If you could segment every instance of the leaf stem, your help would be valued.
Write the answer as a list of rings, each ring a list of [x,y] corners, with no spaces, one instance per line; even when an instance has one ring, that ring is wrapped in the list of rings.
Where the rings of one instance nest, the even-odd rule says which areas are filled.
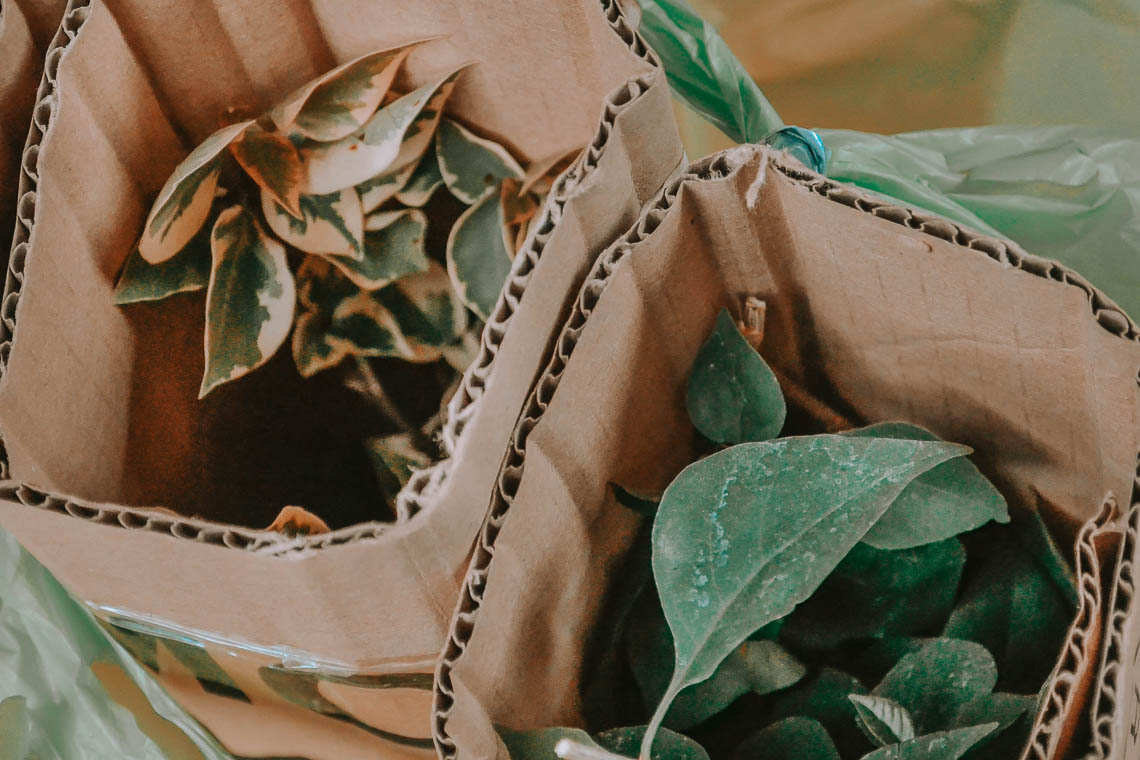
[[[668,688],[664,694],[653,716],[646,728],[639,754],[639,760],[652,760],[652,747],[655,737],[676,697],[683,688],[675,672],[674,676]]]
[[[774,366],[770,366],[775,375],[786,398],[790,404],[798,408],[822,426],[827,433],[836,433],[852,429],[856,426],[845,416],[823,401],[797,381]]]

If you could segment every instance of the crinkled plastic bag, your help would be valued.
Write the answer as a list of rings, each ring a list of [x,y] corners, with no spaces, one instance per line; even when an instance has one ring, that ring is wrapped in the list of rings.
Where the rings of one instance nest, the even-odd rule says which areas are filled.
[[[838,130],[817,130],[822,150],[793,153],[830,177],[857,185],[988,234],[1012,239],[1036,255],[1052,258],[1080,272],[1132,316],[1140,316],[1140,138],[1091,126],[1061,127],[988,127],[926,131],[888,136]],[[776,112],[710,23],[705,22],[682,0],[641,0],[641,33],[660,55],[678,97],[737,142],[774,141],[780,148],[787,131]]]

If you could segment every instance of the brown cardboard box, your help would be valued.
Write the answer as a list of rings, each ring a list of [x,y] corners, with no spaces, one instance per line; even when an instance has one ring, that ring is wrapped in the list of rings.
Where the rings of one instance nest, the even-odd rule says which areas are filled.
[[[15,219],[15,206],[19,181],[19,169],[44,61],[44,55],[58,27],[66,4],[65,0],[0,0],[0,237],[5,255]]]
[[[430,755],[430,677],[506,442],[549,340],[596,255],[630,223],[683,161],[663,76],[612,0],[294,1],[73,0],[49,56],[22,180],[25,189],[0,320],[0,429],[3,439],[0,521],[103,621],[185,707],[236,754],[337,758]],[[515,267],[454,410],[447,442],[452,459],[416,481],[396,524],[371,523],[365,503],[357,523],[318,537],[293,539],[253,529],[300,493],[347,510],[337,486],[349,464],[316,462],[337,427],[314,417],[296,382],[268,367],[199,403],[196,384],[202,369],[201,293],[129,310],[112,305],[112,284],[157,190],[188,149],[213,130],[226,107],[244,106],[256,113],[316,74],[365,52],[439,35],[409,58],[405,86],[421,83],[447,66],[472,59],[449,106],[455,116],[507,144],[524,162],[586,145],[578,161],[557,183]]]
[[[684,387],[694,358],[721,307],[747,294],[768,302],[764,349],[768,362],[863,420],[905,419],[975,448],[978,466],[1001,487],[1014,509],[1037,509],[1076,542],[1081,600],[1025,755],[1042,760],[1062,757],[1092,710],[1099,757],[1135,758],[1136,654],[1140,615],[1131,605],[1140,503],[1137,474],[1140,434],[1140,329],[1078,275],[1006,243],[897,206],[806,171],[793,159],[750,145],[704,159],[668,185],[635,225],[599,258],[531,395],[503,463],[436,678],[435,738],[443,758],[505,757],[494,723],[517,729],[580,724],[583,653],[609,581],[642,519],[614,505],[608,484],[660,491],[691,458],[692,429],[685,410]],[[1107,604],[1101,581],[1118,542],[1122,548]]]

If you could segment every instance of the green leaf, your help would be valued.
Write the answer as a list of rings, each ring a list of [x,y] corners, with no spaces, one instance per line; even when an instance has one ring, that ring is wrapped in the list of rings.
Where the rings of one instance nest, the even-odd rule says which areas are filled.
[[[177,293],[201,290],[208,285],[211,265],[211,226],[207,224],[174,256],[158,264],[149,264],[135,248],[129,255],[114,292],[114,302],[118,305],[148,301],[161,300]]]
[[[335,142],[305,144],[301,150],[307,161],[308,177],[307,193],[321,195],[357,185],[379,175],[398,171],[419,158],[428,147],[446,101],[454,88],[460,70],[456,70],[435,82],[421,87],[378,110],[361,129]]]
[[[248,121],[226,127],[212,134],[188,155],[176,168],[161,190],[148,216],[138,246],[141,257],[149,263],[160,263],[172,257],[192,239],[207,220],[213,203],[220,173],[220,166],[217,160],[226,147],[252,123]]]
[[[961,533],[971,531],[992,520],[1001,524],[1010,521],[1005,498],[967,458],[957,458],[929,471],[910,484],[864,539],[866,543],[881,549],[903,549],[942,540]],[[921,427],[902,422],[886,422],[843,433],[850,436],[933,441],[941,439]]]
[[[989,722],[988,724],[923,735],[905,742],[882,747],[864,756],[861,760],[958,760],[977,743],[991,733],[998,724]]]
[[[582,729],[557,727],[530,731],[518,732],[496,725],[496,730],[506,746],[511,760],[559,760],[553,749],[561,739],[569,739],[586,746],[597,746],[591,737]]]
[[[820,435],[737,445],[688,466],[666,490],[654,524],[652,565],[662,604],[677,650],[674,676],[650,726],[659,725],[674,698],[683,688],[710,677],[722,660],[753,631],[785,615],[809,597],[912,479],[947,459],[965,454],[966,448],[946,443]]]
[[[308,253],[345,256],[358,259],[362,258],[363,213],[361,202],[356,190],[352,187],[326,195],[304,195],[299,198],[300,217],[295,217],[276,203],[271,194],[263,191],[261,195],[262,210],[271,230],[287,244]]]
[[[666,729],[661,729],[652,756],[646,755],[651,760],[709,760],[707,752],[696,742],[685,736]],[[611,752],[626,757],[637,757],[638,748],[647,732],[647,726],[633,726],[613,729],[601,732],[595,738],[598,745]]]
[[[840,760],[840,755],[824,726],[814,719],[803,717],[789,717],[768,726],[741,743],[734,756],[736,760]]]
[[[346,137],[361,127],[374,113],[387,93],[403,61],[412,50],[413,45],[396,50],[372,52],[344,64],[301,87],[269,113],[279,130],[292,132],[319,141],[333,141]]]
[[[997,728],[977,744],[968,755],[971,760],[1005,760],[1019,755],[1027,743],[1038,703],[1038,696],[1001,693],[995,693],[969,702],[960,709],[955,719],[955,727],[964,727],[978,725],[987,722],[997,722]]]
[[[374,298],[392,314],[410,348],[410,352],[403,355],[407,359],[415,361],[433,361],[439,357],[442,348],[458,339],[467,328],[468,321],[467,312],[453,292],[446,271],[432,259],[426,271],[402,278],[375,293]]]
[[[364,254],[361,260],[340,256],[332,256],[328,259],[361,289],[375,290],[403,277],[427,271],[430,265],[425,250],[425,239],[427,220],[423,213],[415,208],[392,212],[381,212],[366,220],[364,236]]]
[[[924,734],[953,727],[955,717],[962,706],[980,697],[990,694],[997,681],[997,669],[992,656],[984,647],[969,641],[944,638],[929,641],[919,650],[900,659],[872,692],[872,696],[888,698],[907,708],[911,713],[917,734]]]
[[[522,179],[524,170],[504,147],[490,140],[477,136],[464,127],[450,119],[445,118],[440,123],[435,139],[438,168],[443,180],[452,194],[465,204],[473,204],[506,178]]]
[[[717,443],[728,444],[772,439],[779,435],[786,417],[785,401],[777,379],[764,360],[742,335],[727,310],[721,309],[712,333],[698,354],[689,379],[687,397],[688,412],[695,427],[707,438]]]
[[[815,651],[834,648],[846,641],[860,638],[923,633],[940,629],[951,613],[966,561],[966,552],[956,537],[944,541],[899,551],[884,551],[861,543],[856,545],[810,598],[796,608],[787,618],[782,635],[797,647]]]
[[[435,191],[443,185],[443,179],[436,156],[435,147],[429,147],[424,154],[407,182],[396,195],[397,200],[403,205],[413,207],[421,207],[426,204]]]
[[[678,731],[686,730],[721,712],[741,696],[749,692],[763,695],[789,687],[799,681],[806,673],[804,666],[777,643],[769,640],[745,641],[728,655],[709,679],[684,689],[675,699],[663,724]],[[645,595],[634,609],[631,623],[627,629],[627,646],[631,668],[649,711],[658,704],[668,688],[674,660],[674,648],[670,632],[660,608],[651,595]]]
[[[238,205],[222,211],[214,225],[211,238],[212,267],[206,302],[206,325],[205,330],[206,364],[200,395],[204,396],[219,385],[239,377],[266,362],[286,339],[293,321],[295,302],[295,287],[283,246],[264,232],[252,214]]]
[[[394,172],[380,175],[357,185],[356,190],[361,199],[361,203],[364,214],[370,214],[398,194],[414,174],[416,166],[410,165]]]
[[[660,495],[652,496],[628,490],[612,482],[610,485],[614,493],[615,499],[619,504],[640,514],[651,517],[656,514],[660,501]]]
[[[294,217],[300,218],[302,214],[299,202],[301,187],[304,181],[304,167],[299,153],[291,141],[282,135],[264,130],[255,124],[246,129],[229,147],[237,162],[262,190]]]
[[[914,726],[909,712],[896,702],[887,698],[857,694],[850,694],[849,698],[855,707],[859,724],[869,738],[880,746],[903,742],[915,738]]]
[[[488,320],[495,307],[500,292],[510,272],[513,246],[505,240],[501,202],[497,193],[489,193],[460,215],[450,233],[446,250],[447,269],[455,290],[466,305],[484,321]]]
[[[851,693],[866,694],[867,690],[860,681],[848,674],[829,668],[823,668],[818,674],[810,677],[787,690],[773,695],[764,720],[769,721],[796,716],[812,718],[822,724],[845,756],[867,749],[870,745],[857,727],[857,716],[854,705],[849,699]]]
[[[1057,584],[1046,567],[1057,560],[1040,541],[1032,517],[1016,514],[1010,526],[989,526],[972,537],[964,588],[944,630],[944,635],[977,642],[995,655],[1001,676],[999,684],[1003,690],[1025,693],[1036,690],[1052,671],[1075,613],[1068,589]]]
[[[405,485],[415,471],[424,469],[431,465],[431,460],[426,454],[415,447],[407,433],[372,438],[368,442],[369,453],[375,458],[377,464],[393,475],[401,486]]]

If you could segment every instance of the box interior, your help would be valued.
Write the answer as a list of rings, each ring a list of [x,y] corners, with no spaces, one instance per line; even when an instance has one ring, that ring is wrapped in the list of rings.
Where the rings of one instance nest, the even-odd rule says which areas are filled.
[[[12,348],[0,391],[0,413],[12,478],[93,501],[171,508],[184,514],[261,527],[285,504],[298,504],[328,516],[333,527],[376,518],[376,506],[355,496],[372,475],[349,435],[333,421],[355,413],[331,381],[302,381],[283,352],[269,365],[199,401],[196,393],[203,363],[202,332],[203,293],[180,295],[156,304],[115,307],[110,300],[114,282],[159,187],[188,150],[217,127],[226,109],[236,106],[259,112],[313,76],[368,51],[439,35],[409,58],[402,87],[413,87],[456,63],[473,60],[447,108],[459,119],[506,144],[524,162],[586,144],[593,136],[606,95],[646,67],[613,32],[594,0],[538,5],[521,15],[508,0],[423,3],[410,0],[179,3],[174,0],[98,0],[89,5],[78,37],[47,66],[57,95],[37,108],[37,121],[51,124],[32,170],[39,176],[35,222],[26,251]]]

